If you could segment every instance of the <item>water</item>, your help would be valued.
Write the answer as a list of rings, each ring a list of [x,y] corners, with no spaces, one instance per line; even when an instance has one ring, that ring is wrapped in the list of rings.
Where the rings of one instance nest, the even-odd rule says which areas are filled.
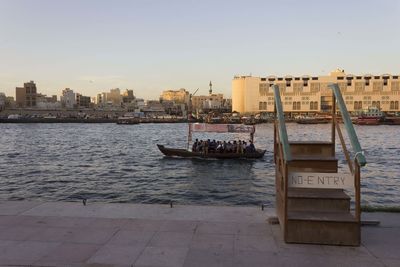
[[[262,160],[209,160],[165,158],[158,150],[155,144],[163,144],[176,147],[186,147],[187,124],[150,124],[128,125],[104,124],[0,124],[0,200],[11,200],[79,201],[83,198],[101,202],[160,203],[167,203],[172,200],[180,204],[234,205],[258,205],[262,203],[274,207],[274,199],[273,124],[257,125],[255,138],[257,147],[267,148],[267,153]],[[400,202],[400,147],[398,143],[399,126],[355,126],[362,146],[366,153],[368,164],[362,171],[362,203],[369,205],[398,206]],[[287,124],[289,140],[329,140],[330,132],[330,125],[300,125],[292,123]],[[209,137],[222,140],[235,139],[247,139],[248,135],[236,134],[216,134]],[[347,171],[341,150],[338,144],[341,173]],[[205,138],[205,134],[197,134],[193,137]]]

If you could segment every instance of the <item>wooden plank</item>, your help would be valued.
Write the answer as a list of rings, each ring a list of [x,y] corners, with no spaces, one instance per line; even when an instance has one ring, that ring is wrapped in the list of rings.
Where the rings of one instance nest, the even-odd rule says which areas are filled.
[[[300,198],[321,199],[342,199],[349,200],[350,196],[345,193],[343,189],[328,189],[308,188],[290,188],[288,192],[288,197],[291,198]]]
[[[323,189],[332,188],[337,188],[341,189],[346,188],[353,188],[354,184],[354,181],[352,176],[348,174],[338,173],[330,173],[308,172],[290,172],[288,176],[288,186],[292,188],[325,188]]]

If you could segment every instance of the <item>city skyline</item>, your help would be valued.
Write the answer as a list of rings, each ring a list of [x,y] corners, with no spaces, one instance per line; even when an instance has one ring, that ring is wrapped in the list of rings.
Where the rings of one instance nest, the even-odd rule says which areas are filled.
[[[64,88],[70,88],[83,94],[92,96],[112,88],[133,89],[136,96],[148,99],[157,99],[163,90],[185,88],[190,92],[200,87],[200,94],[207,94],[209,80],[213,81],[215,91],[230,98],[232,76],[252,74],[256,76],[277,75],[325,75],[338,67],[345,69],[347,73],[399,73],[398,65],[400,38],[397,16],[400,10],[400,3],[396,1],[363,1],[362,3],[338,1],[327,3],[312,1],[285,1],[275,2],[251,1],[244,4],[240,2],[182,1],[119,1],[115,2],[97,1],[72,1],[64,2],[42,1],[4,1],[0,2],[0,91],[15,97],[15,88],[33,79],[41,92],[48,95],[59,94]]]

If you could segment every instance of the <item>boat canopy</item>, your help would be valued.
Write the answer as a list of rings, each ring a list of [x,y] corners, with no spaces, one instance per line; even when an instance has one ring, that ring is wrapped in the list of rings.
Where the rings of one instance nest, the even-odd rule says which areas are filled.
[[[190,131],[195,132],[211,132],[224,133],[228,132],[235,133],[249,133],[254,134],[255,130],[255,129],[254,125],[231,124],[216,124],[196,123],[192,123],[194,124],[190,124]]]

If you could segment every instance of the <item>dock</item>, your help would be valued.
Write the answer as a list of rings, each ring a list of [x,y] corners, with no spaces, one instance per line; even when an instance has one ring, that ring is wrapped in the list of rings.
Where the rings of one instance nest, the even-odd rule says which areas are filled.
[[[2,201],[0,205],[0,266],[181,266],[189,267],[204,266],[365,266],[400,266],[400,213],[362,213],[362,221],[380,221],[378,226],[362,226],[362,242],[359,247],[300,244],[288,244],[284,242],[279,224],[270,224],[268,219],[276,216],[274,208],[230,206],[207,206],[142,204],[117,204],[68,202]]]

